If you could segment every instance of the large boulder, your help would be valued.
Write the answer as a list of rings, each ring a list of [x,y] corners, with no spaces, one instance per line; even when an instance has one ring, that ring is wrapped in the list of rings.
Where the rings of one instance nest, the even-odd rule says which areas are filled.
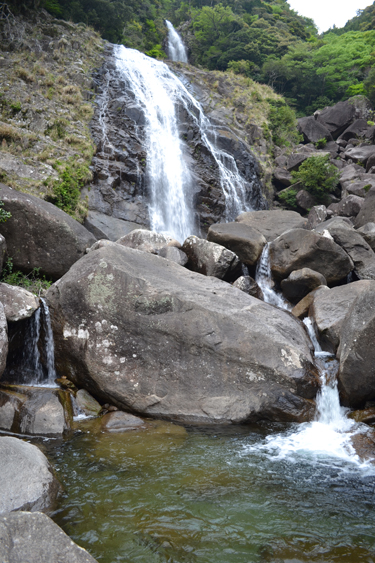
[[[327,285],[325,277],[320,273],[308,268],[302,268],[304,269],[294,271],[285,279],[281,280],[281,287],[284,295],[290,302],[295,304],[302,300],[306,295],[321,285]]]
[[[304,142],[309,143],[315,143],[323,139],[325,139],[332,142],[333,138],[330,131],[325,124],[321,123],[312,116],[311,116],[298,119],[298,130],[303,136]]]
[[[342,247],[354,263],[354,271],[359,279],[375,279],[375,253],[362,236],[352,228],[348,228],[346,226],[332,225],[328,230],[336,244]]]
[[[356,217],[360,211],[362,207],[364,202],[363,198],[357,195],[350,194],[342,199],[339,203],[336,210],[336,214],[340,216],[349,217]]]
[[[375,155],[375,145],[362,145],[349,148],[345,151],[344,156],[348,159],[350,159],[356,162],[360,161],[364,165],[366,165],[368,159],[374,155]]]
[[[4,283],[0,283],[0,302],[3,304],[7,322],[16,322],[31,317],[34,312],[40,307],[40,300],[32,293],[23,288]]]
[[[372,249],[374,252],[375,250],[375,224],[374,222],[370,222],[357,229],[357,232],[361,234],[361,235]]]
[[[154,255],[115,245],[110,245],[89,253],[49,290],[46,298],[50,307],[54,332],[57,370],[97,397],[122,409],[157,417],[189,421],[242,422],[261,419],[282,420],[302,420],[312,416],[314,409],[311,401],[317,390],[317,373],[312,361],[310,345],[303,326],[288,313],[266,304],[217,279],[200,275]]]
[[[187,267],[194,271],[205,275],[227,280],[234,279],[240,275],[241,269],[240,263],[236,254],[222,245],[204,240],[192,235],[185,240],[182,249],[188,258]]]
[[[308,219],[307,223],[306,228],[310,230],[314,229],[315,227],[326,220],[327,216],[327,209],[325,205],[318,205],[312,207],[308,215]]]
[[[171,236],[156,232],[138,228],[125,235],[117,240],[116,243],[129,248],[137,249],[144,252],[154,253],[155,254],[164,247],[169,246],[181,247],[181,245],[174,239]]]
[[[96,563],[95,559],[85,550],[77,545],[45,514],[38,512],[16,512],[0,516],[0,559],[2,563]]]
[[[340,139],[347,141],[351,139],[364,136],[368,129],[369,129],[369,125],[367,124],[367,120],[363,119],[357,119],[340,135]]]
[[[329,131],[334,139],[337,139],[349,126],[357,117],[357,110],[353,103],[346,101],[344,102],[339,102],[332,107],[328,107],[319,112],[319,120]]]
[[[94,210],[90,210],[84,222],[84,226],[88,230],[98,239],[107,239],[114,242],[129,233],[141,227],[139,224],[117,218]]]
[[[45,510],[51,507],[54,502],[59,491],[59,485],[54,475],[51,467],[47,459],[38,447],[13,437],[0,437],[0,514],[17,510]]]
[[[319,340],[321,345],[324,350],[335,354],[339,345],[341,329],[344,320],[352,304],[359,294],[373,286],[374,282],[370,281],[359,281],[340,286],[324,291],[318,291],[314,292],[312,302],[309,306],[309,315],[313,320],[317,329]]]
[[[40,273],[55,280],[63,276],[96,240],[92,234],[70,216],[55,206],[34,196],[16,191],[0,183],[0,200],[4,201],[4,209],[10,212],[12,217],[5,222],[0,224],[0,232],[6,239],[8,256],[12,258],[14,268],[26,273],[30,272],[35,268],[40,268]]]
[[[259,231],[245,223],[232,222],[230,223],[222,223],[211,226],[208,231],[207,240],[221,245],[235,253],[244,264],[251,266],[256,264],[267,241]]]
[[[341,396],[344,404],[354,407],[359,407],[367,401],[375,400],[375,349],[374,345],[375,337],[375,282],[368,282],[368,288],[359,295],[350,308],[342,324],[338,354],[340,365],[338,377]]]
[[[308,221],[298,213],[293,211],[277,210],[271,210],[269,211],[255,211],[243,213],[236,218],[236,222],[243,223],[259,231],[265,238],[267,242],[271,242],[287,230],[300,228],[304,228]]]
[[[277,281],[287,278],[292,271],[304,268],[309,268],[323,275],[329,285],[337,283],[346,277],[353,269],[353,263],[345,251],[330,238],[318,234],[314,232],[303,229],[295,229],[286,232],[275,240],[270,245],[270,254],[271,270],[274,277]]]
[[[375,222],[375,186],[368,191],[361,209],[357,216],[355,220],[355,227],[358,228],[363,226],[367,223],[371,222]]]

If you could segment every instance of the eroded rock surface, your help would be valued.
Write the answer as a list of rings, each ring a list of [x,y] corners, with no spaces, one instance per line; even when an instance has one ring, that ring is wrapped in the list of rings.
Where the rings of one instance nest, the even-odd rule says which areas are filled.
[[[112,244],[89,253],[48,291],[47,298],[52,314],[56,351],[56,367],[73,381],[85,387],[95,396],[126,410],[170,419],[221,422],[241,422],[261,419],[282,420],[305,420],[313,415],[315,409],[312,401],[317,389],[317,373],[312,361],[310,344],[303,326],[289,314],[266,304],[219,280],[191,272],[157,256]]]
[[[235,253],[244,264],[252,266],[257,262],[267,241],[259,231],[245,223],[232,222],[230,223],[222,223],[211,226],[208,232],[207,240],[221,245]]]
[[[23,288],[4,283],[0,283],[0,302],[3,304],[6,317],[8,322],[16,322],[29,317],[37,310],[40,305],[40,300],[32,293]]]
[[[240,214],[236,219],[236,221],[250,226],[262,233],[265,238],[268,242],[272,241],[286,231],[292,229],[302,228],[306,227],[307,220],[298,213],[294,211],[276,210],[272,210],[268,211],[257,211]]]

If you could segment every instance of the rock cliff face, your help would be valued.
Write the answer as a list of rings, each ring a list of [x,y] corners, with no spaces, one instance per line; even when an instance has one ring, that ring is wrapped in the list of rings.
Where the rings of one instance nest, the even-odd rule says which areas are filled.
[[[149,227],[148,209],[150,198],[147,171],[148,156],[145,145],[145,118],[142,106],[135,97],[131,87],[117,69],[112,47],[107,45],[105,64],[94,77],[96,86],[99,92],[97,108],[92,123],[92,132],[97,148],[93,161],[94,180],[87,193],[89,201],[89,209]],[[225,200],[218,165],[202,139],[202,133],[195,120],[180,103],[177,107],[179,134],[183,144],[184,157],[193,174],[194,208],[200,230],[205,234],[211,224],[219,222],[225,214]],[[216,146],[233,157],[244,182],[247,202],[253,209],[262,209],[268,207],[262,193],[261,170],[257,160],[252,152],[246,135],[239,136],[232,128],[232,123],[229,115],[222,114],[220,120],[213,115],[211,121],[216,139]],[[185,85],[195,96],[196,88],[188,84],[187,77],[180,72],[175,72]]]

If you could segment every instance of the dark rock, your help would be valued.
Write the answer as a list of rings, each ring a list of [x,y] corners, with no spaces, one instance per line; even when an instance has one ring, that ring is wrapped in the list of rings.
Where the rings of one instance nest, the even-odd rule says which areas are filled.
[[[338,156],[339,148],[339,144],[334,141],[331,141],[327,142],[324,148],[324,151],[329,153],[331,158],[336,158],[337,154]],[[336,163],[337,165],[337,160]]]
[[[183,252],[187,255],[188,259],[187,267],[195,272],[208,276],[212,276],[221,279],[226,279],[233,274],[235,278],[240,274],[235,275],[236,271],[240,272],[240,264],[237,255],[223,246],[216,243],[207,241],[194,236],[189,236],[185,241],[182,247]]]
[[[309,310],[314,300],[315,293],[330,289],[326,286],[322,286],[322,285],[308,294],[299,302],[294,307],[291,312],[296,318],[303,319],[309,314]]]
[[[373,424],[375,423],[375,407],[370,407],[372,408],[368,408],[361,410],[353,411],[349,413],[348,414],[348,418],[354,420],[358,423]]]
[[[35,295],[23,288],[4,283],[0,283],[0,302],[3,304],[6,317],[8,322],[16,322],[29,317],[40,307],[40,300]]]
[[[101,426],[102,430],[108,432],[114,433],[127,431],[145,427],[144,421],[142,419],[131,414],[120,411],[110,412],[102,417]]]
[[[165,246],[156,252],[158,255],[166,259],[173,261],[182,266],[186,266],[188,262],[188,258],[186,254],[180,249],[176,247],[172,246]]]
[[[364,136],[367,131],[369,127],[367,123],[367,120],[363,119],[357,119],[340,135],[340,139],[347,141],[353,138]]]
[[[4,210],[11,212],[12,217],[5,222],[0,224],[0,231],[7,241],[7,253],[12,258],[14,268],[26,273],[30,272],[35,268],[40,268],[40,273],[55,280],[59,278],[67,272],[72,264],[76,262],[95,241],[95,237],[80,224],[67,214],[55,206],[34,196],[22,193],[0,184],[0,199],[4,201]]]
[[[189,421],[242,422],[261,419],[282,420],[302,420],[313,416],[314,406],[309,400],[315,396],[317,386],[316,371],[312,361],[309,341],[302,325],[286,312],[266,304],[213,277],[204,277],[154,255],[115,245],[111,245],[89,253],[60,280],[48,290],[46,298],[50,308],[54,331],[57,370],[67,374],[71,380],[102,400],[122,408],[147,415]]]
[[[320,235],[313,231],[309,231],[304,229],[293,229],[283,234],[270,244],[270,252],[271,270],[274,277],[278,282],[289,276],[293,270],[299,270],[303,268],[309,268],[322,274],[326,279],[329,285],[337,283],[346,277],[348,273],[353,270],[353,264],[351,260],[343,249],[329,238]]]
[[[375,222],[375,187],[370,189],[365,197],[363,205],[355,220],[355,227],[357,228],[361,227],[370,222]]]
[[[13,437],[0,437],[0,515],[15,510],[45,510],[51,507],[55,500],[60,486],[53,474],[52,469],[47,459],[38,447]]]
[[[375,348],[373,344],[375,339],[375,281],[367,281],[368,288],[359,295],[350,308],[342,324],[338,355],[340,362],[340,367],[338,377],[340,393],[344,405],[358,407],[364,403],[375,399]]]
[[[306,228],[310,230],[314,229],[318,224],[322,223],[326,220],[327,216],[327,210],[325,206],[323,205],[319,205],[317,206],[313,206],[310,210],[307,223]]]
[[[364,202],[363,198],[359,197],[355,195],[348,195],[347,197],[343,198],[337,206],[336,212],[338,216],[351,217],[356,217],[360,211]]]
[[[276,168],[273,174],[274,181],[284,186],[288,187],[291,185],[292,177],[290,173],[286,170],[280,167]]]
[[[365,225],[357,229],[357,232],[360,233],[367,243],[372,249],[374,252],[375,250],[375,223],[366,223]]]
[[[316,201],[313,195],[311,195],[308,191],[304,190],[299,190],[296,196],[297,205],[301,208],[307,211],[308,210],[312,207],[313,207],[316,202]]]
[[[211,226],[208,231],[207,240],[221,245],[235,253],[244,264],[251,266],[256,264],[267,241],[263,235],[256,229],[245,223],[231,222],[233,223],[222,223]]]
[[[141,251],[155,254],[162,248],[166,246],[175,246],[179,248],[181,247],[180,243],[171,237],[164,234],[142,229],[136,229],[116,241],[117,244],[130,248],[137,249]]]
[[[325,139],[329,141],[333,140],[330,130],[326,126],[326,125],[318,121],[313,117],[305,117],[298,119],[298,131],[303,135],[305,143],[315,143],[321,140],[321,139]]]
[[[314,293],[312,302],[309,311],[309,315],[313,320],[317,329],[320,343],[323,349],[331,353],[335,354],[339,345],[342,325],[347,314],[351,306],[360,293],[367,290],[373,283],[372,281],[359,281],[333,288],[328,291],[321,291]]]
[[[251,276],[241,276],[233,283],[233,287],[241,290],[255,298],[262,300],[264,299],[263,292],[259,286]]]
[[[346,185],[344,193],[351,194],[364,198],[372,187],[375,187],[375,177],[370,174],[361,174],[360,176],[362,179],[351,183]]]
[[[357,114],[355,106],[347,101],[343,102],[339,102],[332,107],[328,107],[320,111],[319,122],[328,129],[334,139],[337,139],[349,126],[356,118]]]
[[[318,287],[322,285],[327,285],[325,277],[320,273],[304,267],[303,269],[294,271],[285,279],[281,281],[281,286],[284,296],[291,302],[295,304],[302,300],[305,296]]]
[[[0,388],[0,429],[6,431],[15,431],[17,422],[18,414],[23,404],[27,398],[24,394],[18,393],[15,391],[11,391]]]
[[[323,234],[324,232],[325,231],[329,231],[334,226],[339,226],[345,228],[351,229],[353,227],[352,223],[349,218],[341,217],[334,217],[332,218],[327,220],[319,224],[313,229],[315,233]]]
[[[370,157],[375,155],[375,145],[362,145],[360,146],[356,146],[352,148],[347,148],[344,154],[345,158],[350,159],[355,162],[359,161],[365,165]]]
[[[4,308],[0,301],[0,379],[4,372],[6,365],[7,358],[8,352],[8,332],[7,321]]]
[[[3,267],[4,260],[7,252],[7,247],[5,238],[1,235],[0,236],[0,272],[2,271]]]
[[[329,227],[329,231],[335,242],[344,249],[353,262],[354,266],[354,271],[359,279],[375,279],[375,253],[360,234],[353,229],[349,229],[342,226],[334,226]]]
[[[0,560],[5,563],[97,563],[95,559],[89,555],[87,551],[77,545],[45,514],[38,512],[16,512],[0,516]]]
[[[267,242],[273,241],[276,238],[289,229],[304,228],[308,221],[295,211],[275,210],[271,210],[269,211],[256,211],[244,213],[240,215],[236,218],[236,222],[243,223],[252,227],[261,233],[265,238]]]
[[[85,220],[84,225],[97,239],[108,239],[114,242],[131,232],[141,227],[139,224],[126,221],[95,211],[90,210]]]

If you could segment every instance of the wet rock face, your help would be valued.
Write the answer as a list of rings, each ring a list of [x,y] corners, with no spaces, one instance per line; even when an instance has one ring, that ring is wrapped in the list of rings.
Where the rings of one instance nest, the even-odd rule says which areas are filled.
[[[90,252],[48,291],[47,297],[53,321],[56,352],[56,368],[95,396],[124,409],[152,416],[179,420],[215,422],[242,422],[262,419],[302,421],[314,415],[314,399],[318,385],[317,373],[312,361],[310,343],[302,324],[287,313],[270,306],[219,280],[192,272],[170,261],[151,254],[113,244]]]
[[[149,227],[148,206],[150,202],[147,171],[147,151],[145,145],[145,119],[142,108],[135,98],[133,93],[116,70],[116,63],[109,45],[105,64],[94,77],[99,96],[99,101],[91,127],[97,150],[92,162],[94,175],[94,180],[87,194],[89,199],[89,209],[144,226]],[[193,174],[194,186],[193,204],[196,215],[197,231],[206,232],[211,224],[219,222],[225,213],[225,200],[220,181],[218,166],[212,155],[205,146],[196,123],[180,105],[176,111],[179,121],[180,138],[183,142],[184,156]],[[248,203],[255,209],[261,209],[267,207],[263,197],[258,164],[248,145],[236,137],[228,127],[217,126],[215,131],[218,147],[233,156],[246,185]]]

